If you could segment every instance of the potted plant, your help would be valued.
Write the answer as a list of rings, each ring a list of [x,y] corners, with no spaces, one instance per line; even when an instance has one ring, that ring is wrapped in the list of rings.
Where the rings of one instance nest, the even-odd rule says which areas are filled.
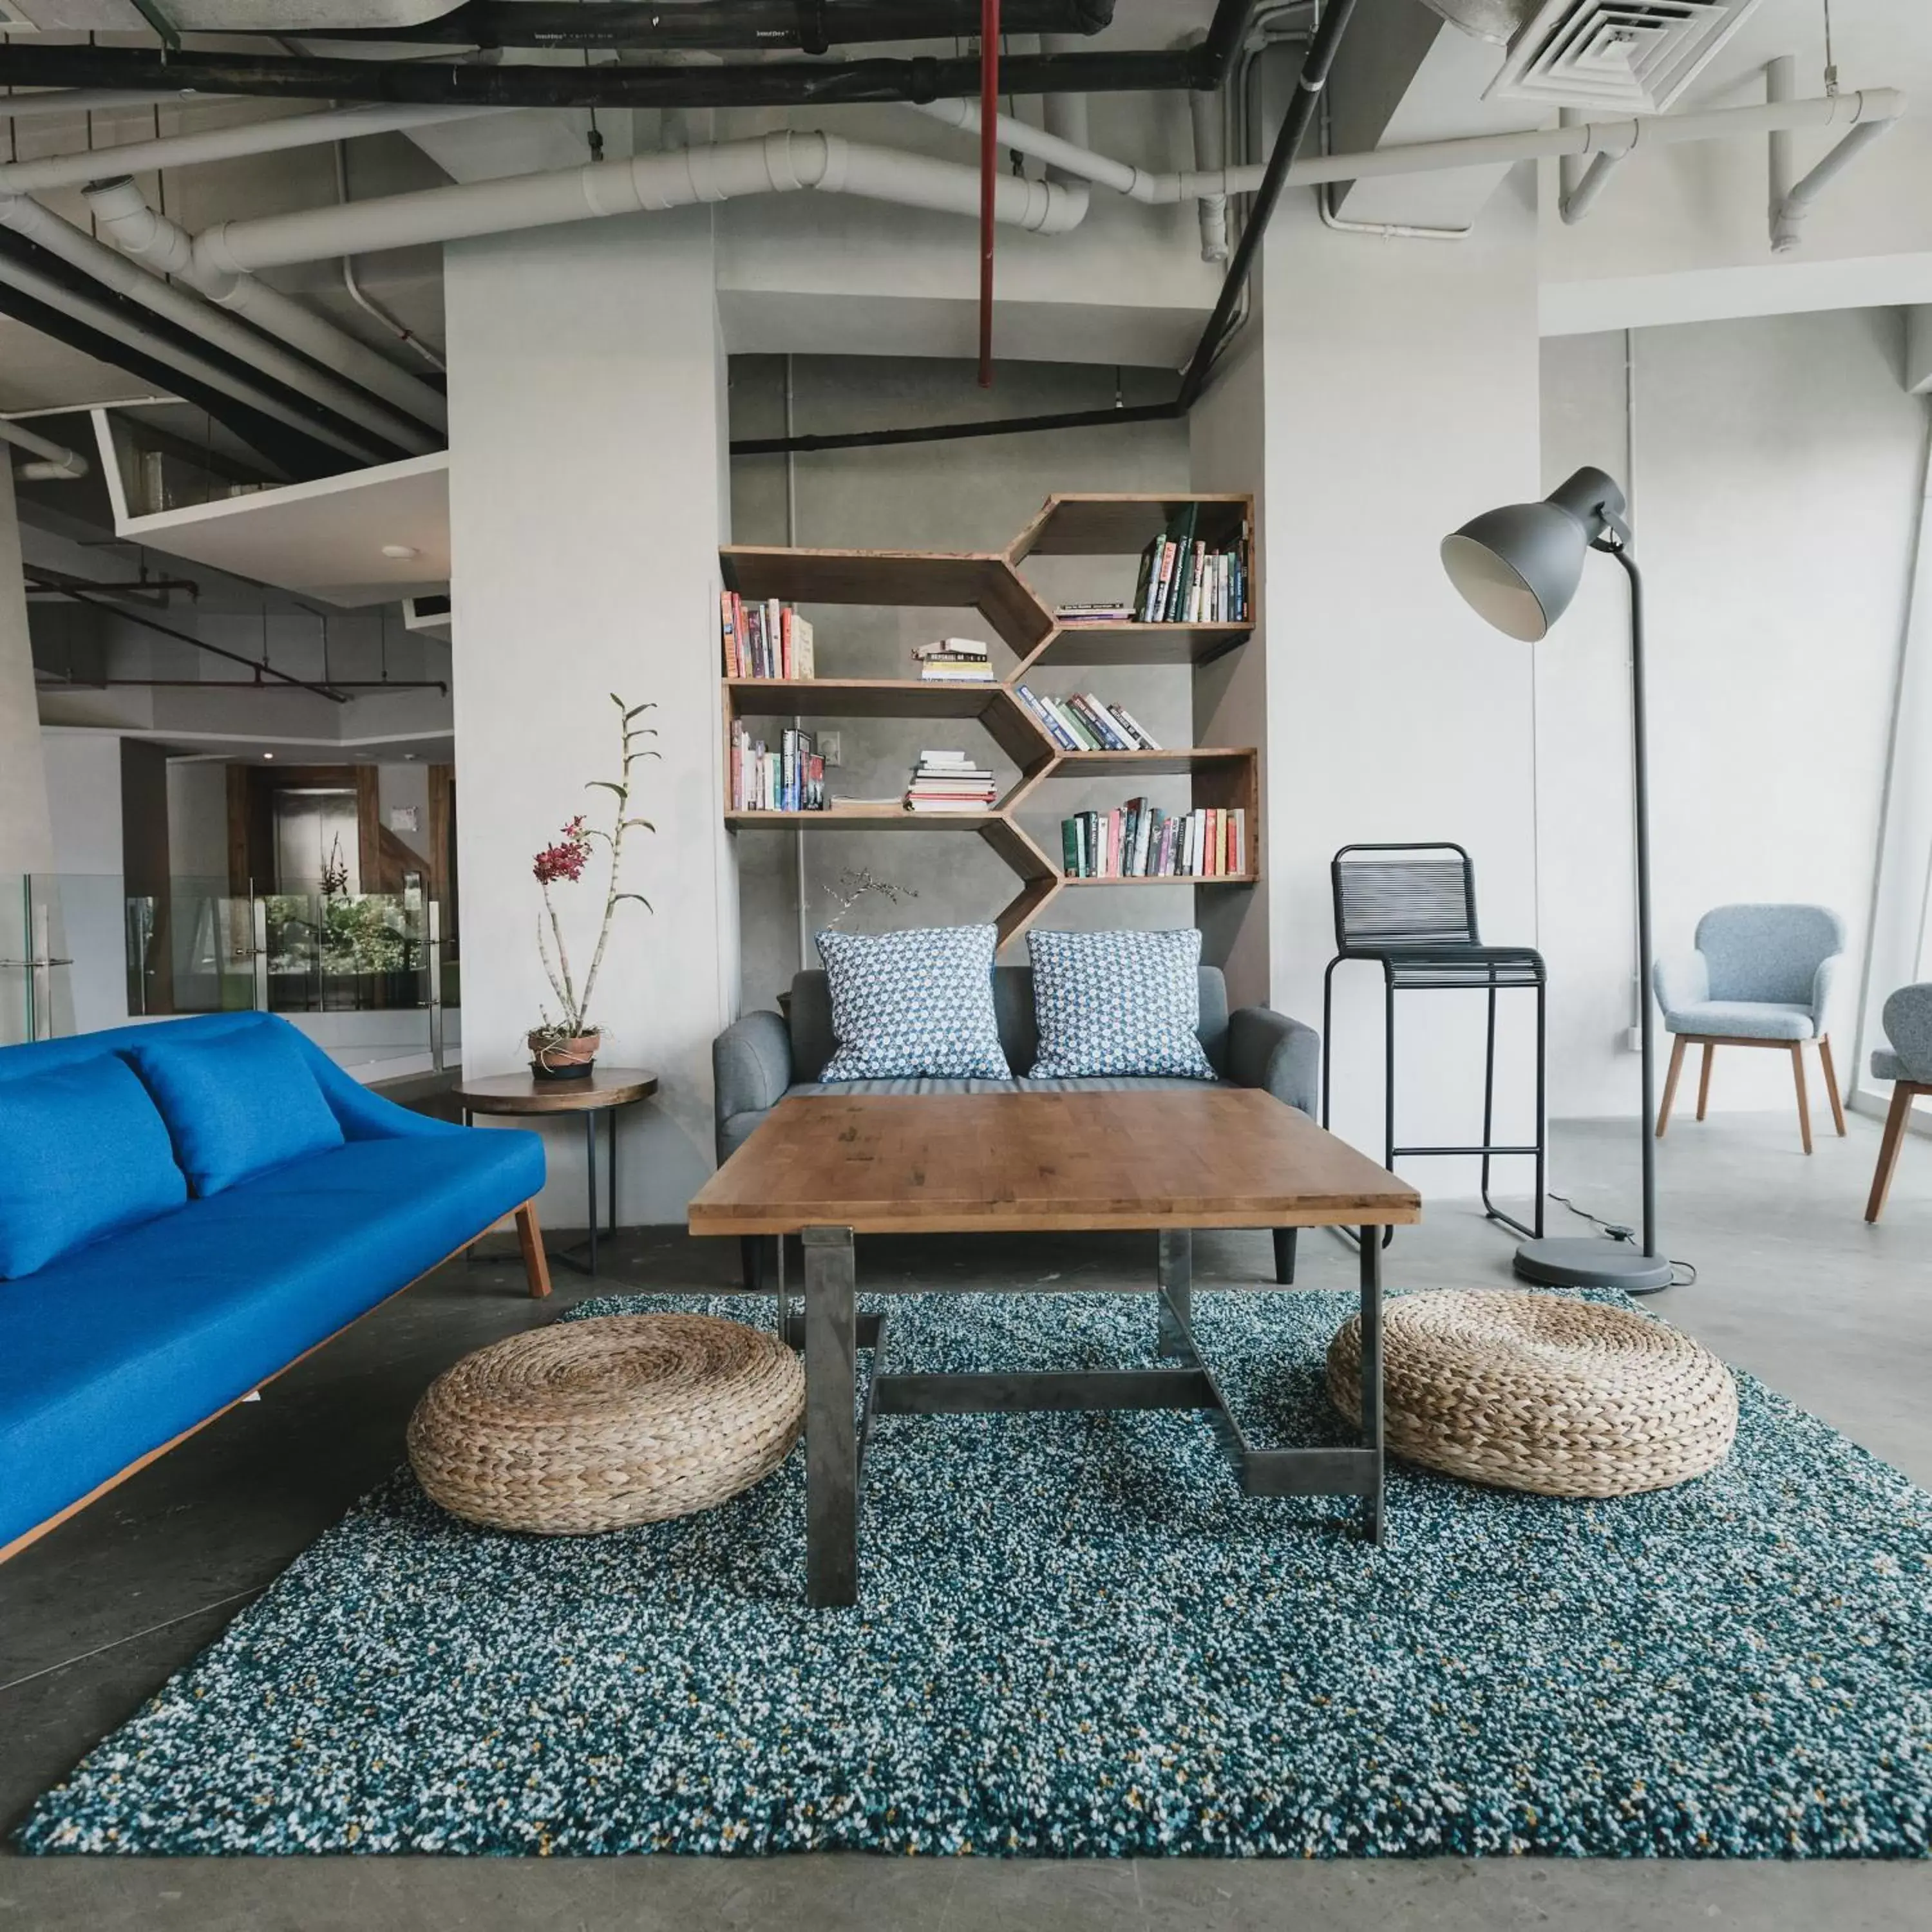
[[[566,824],[559,841],[536,854],[532,869],[542,891],[544,907],[537,922],[538,946],[544,970],[561,1011],[554,1019],[544,1007],[540,1024],[526,1035],[533,1075],[540,1080],[589,1077],[602,1042],[602,1030],[590,1018],[592,998],[618,905],[628,900],[652,910],[641,895],[620,890],[626,833],[634,826],[654,832],[652,823],[629,814],[634,766],[643,759],[660,755],[640,742],[657,731],[634,722],[655,705],[627,706],[614,694],[611,699],[620,716],[622,758],[620,779],[590,781],[586,788],[608,790],[614,796],[614,822],[609,830],[592,826],[581,812]],[[574,976],[552,887],[581,882],[599,842],[608,852],[609,872],[601,921],[590,963],[580,987]]]

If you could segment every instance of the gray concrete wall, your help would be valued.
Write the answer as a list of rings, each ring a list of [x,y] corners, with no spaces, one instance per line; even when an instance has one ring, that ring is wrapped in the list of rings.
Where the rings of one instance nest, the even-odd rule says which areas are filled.
[[[1160,424],[807,455],[794,458],[789,530],[784,458],[737,459],[732,464],[732,526],[736,542],[812,546],[987,550],[1004,547],[1054,490],[1186,491],[1191,485],[1186,424]],[[740,832],[743,1007],[769,1006],[803,958],[818,964],[809,937],[835,910],[830,888],[848,868],[863,868],[919,894],[898,908],[869,898],[844,922],[851,930],[989,921],[1018,889],[1014,876],[974,833],[958,830],[874,832],[817,829]],[[792,424],[800,433],[1106,406],[1158,398],[1172,388],[1166,371],[1001,363],[992,390],[978,389],[970,363],[800,356],[791,359]],[[821,676],[910,677],[912,646],[945,634],[986,636],[1003,674],[1014,661],[976,613],[809,606]],[[831,721],[842,737],[843,764],[827,775],[833,793],[880,798],[902,791],[921,747],[953,746],[988,758],[1004,787],[1016,769],[975,722]],[[1082,688],[1126,704],[1163,744],[1189,743],[1192,729],[1191,675],[1178,667],[1043,670],[1037,687],[1054,694]],[[1056,926],[1166,928],[1194,923],[1192,889],[1180,886],[1065,894],[1048,915]],[[730,422],[734,436],[777,434],[784,422],[785,358],[740,356],[731,360]],[[1027,574],[1050,601],[1094,598],[1131,587],[1136,561],[1052,558],[1029,566]],[[1062,817],[1120,804],[1132,785],[1054,782],[1022,821],[1050,856],[1058,855]],[[1186,779],[1150,781],[1147,794],[1165,807],[1186,803]]]

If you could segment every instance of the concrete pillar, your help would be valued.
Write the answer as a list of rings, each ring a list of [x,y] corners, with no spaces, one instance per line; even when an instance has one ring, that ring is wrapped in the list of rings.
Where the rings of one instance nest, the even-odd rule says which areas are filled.
[[[471,1076],[526,1065],[523,1037],[550,997],[535,946],[539,898],[530,860],[577,812],[608,824],[612,794],[585,787],[618,774],[617,693],[629,704],[654,701],[662,759],[643,766],[632,809],[657,828],[634,835],[624,882],[656,908],[622,906],[593,1000],[608,1064],[653,1068],[662,1081],[658,1100],[624,1118],[620,1213],[626,1224],[681,1222],[686,1201],[712,1165],[710,1042],[733,1014],[737,983],[735,876],[722,821],[722,737],[716,626],[718,544],[728,534],[723,351],[716,319],[710,215],[698,209],[480,239],[446,251],[450,370],[455,762],[462,903],[464,1071]],[[581,1134],[573,1120],[548,1130],[551,1181],[542,1210],[552,1225],[581,1226],[585,1213]],[[587,884],[561,894],[579,971],[593,943],[602,890]]]
[[[1532,184],[1520,170],[1490,202],[1469,240],[1385,242],[1324,228],[1310,196],[1290,194],[1277,212],[1266,247],[1255,347],[1264,453],[1264,558],[1269,964],[1274,1004],[1313,1024],[1321,1022],[1323,970],[1334,950],[1328,862],[1345,843],[1454,840],[1474,856],[1485,940],[1534,945],[1537,937],[1532,650],[1484,626],[1453,592],[1438,560],[1441,538],[1482,508],[1540,496],[1535,235]],[[1480,1138],[1484,1000],[1478,994],[1407,994],[1398,1006],[1398,1138],[1406,1143],[1472,1143]],[[1378,970],[1358,964],[1338,971],[1334,1054],[1336,1129],[1378,1157],[1383,1142],[1382,1006]],[[1533,1121],[1529,996],[1508,994],[1498,1138],[1527,1141]],[[1473,1192],[1475,1162],[1439,1159],[1408,1164],[1406,1176],[1430,1193]],[[1510,1162],[1498,1187],[1520,1199],[1532,1190],[1528,1162]]]
[[[0,458],[0,882],[16,881],[22,874],[50,872],[53,865],[52,838],[10,460]]]

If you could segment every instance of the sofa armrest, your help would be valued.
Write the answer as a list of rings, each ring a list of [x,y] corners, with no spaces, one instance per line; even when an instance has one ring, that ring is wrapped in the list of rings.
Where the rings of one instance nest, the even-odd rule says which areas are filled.
[[[348,1141],[406,1138],[430,1138],[470,1131],[454,1123],[436,1119],[400,1106],[368,1089],[344,1071],[299,1028],[290,1028]]]
[[[1316,1112],[1320,1049],[1319,1034],[1306,1024],[1262,1006],[1237,1009],[1229,1017],[1228,1040],[1228,1077],[1238,1084],[1263,1089],[1312,1118]]]
[[[1700,951],[1682,956],[1658,957],[1654,963],[1652,975],[1653,989],[1658,1004],[1666,1016],[1708,1001],[1711,997],[1708,961]]]
[[[741,1016],[714,1040],[712,1053],[716,1120],[721,1125],[736,1114],[766,1111],[778,1102],[792,1082],[791,1046],[788,1025],[779,1013],[756,1010]]]

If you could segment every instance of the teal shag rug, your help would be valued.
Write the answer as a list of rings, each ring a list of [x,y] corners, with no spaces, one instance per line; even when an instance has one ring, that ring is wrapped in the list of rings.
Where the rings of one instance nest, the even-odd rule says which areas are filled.
[[[1923,1857],[1932,1828],[1932,1497],[1790,1402],[1741,1376],[1742,1424],[1728,1463],[1672,1492],[1586,1503],[1494,1491],[1394,1466],[1387,1546],[1365,1546],[1346,1502],[1244,1498],[1202,1418],[1167,1413],[884,1419],[875,1430],[864,1518],[862,1606],[830,1612],[803,1606],[802,1454],[751,1492],[698,1517],[580,1540],[483,1532],[443,1515],[402,1471],[313,1546],[212,1646],[33,1808],[16,1836],[29,1853],[769,1853],[812,1850],[1045,1856]],[[1152,1364],[1151,1299],[1091,1294],[924,1297],[895,1302],[896,1367]],[[1324,1348],[1354,1297],[1306,1292],[1198,1295],[1202,1343],[1252,1434],[1277,1442],[1344,1439],[1322,1390]],[[576,1316],[676,1307],[742,1315],[738,1300],[658,1297],[587,1303]]]

